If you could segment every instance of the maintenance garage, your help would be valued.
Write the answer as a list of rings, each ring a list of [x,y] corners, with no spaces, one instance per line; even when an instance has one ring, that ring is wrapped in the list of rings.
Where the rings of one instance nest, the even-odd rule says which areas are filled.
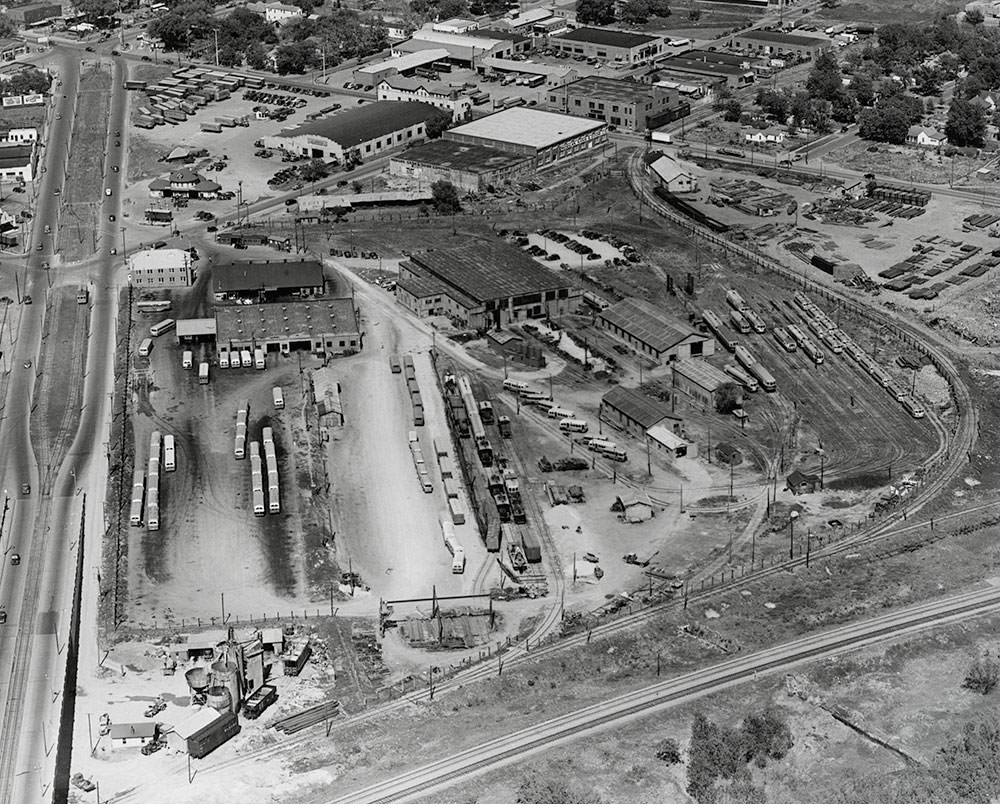
[[[710,355],[714,353],[714,339],[696,331],[684,323],[661,311],[648,302],[637,299],[626,299],[598,313],[598,323],[602,328],[622,341],[636,352],[657,362],[663,364],[679,359]]]

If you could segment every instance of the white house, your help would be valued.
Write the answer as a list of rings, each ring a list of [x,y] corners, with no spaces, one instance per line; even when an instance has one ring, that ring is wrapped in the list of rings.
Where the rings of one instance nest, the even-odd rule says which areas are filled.
[[[946,137],[943,132],[930,127],[914,125],[909,128],[906,139],[907,144],[915,145],[919,147],[932,148],[938,148],[946,142]]]
[[[263,13],[266,21],[272,23],[281,24],[292,19],[298,18],[303,16],[303,11],[299,7],[292,5],[279,2],[267,3],[262,6]]]
[[[681,165],[672,157],[667,155],[663,155],[649,165],[649,169],[664,188],[673,193],[685,193],[696,192],[698,188],[697,179],[689,172],[683,169]]]
[[[0,145],[15,145],[29,143],[35,143],[38,139],[38,132],[36,127],[25,127],[23,128],[0,129]]]
[[[465,122],[471,117],[472,99],[455,89],[433,87],[422,81],[398,76],[392,76],[382,80],[377,87],[377,101],[413,101],[426,103],[451,113],[453,122]]]
[[[775,127],[770,127],[765,129],[752,131],[745,134],[745,141],[758,144],[780,144],[784,142],[787,136],[785,130]]]

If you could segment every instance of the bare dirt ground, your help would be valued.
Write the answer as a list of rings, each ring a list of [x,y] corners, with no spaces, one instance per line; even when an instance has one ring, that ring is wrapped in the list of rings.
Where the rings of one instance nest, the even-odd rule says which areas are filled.
[[[71,262],[83,258],[97,249],[96,234],[99,228],[98,219],[105,167],[105,148],[107,132],[107,120],[110,97],[111,74],[105,70],[92,68],[81,75],[78,101],[72,139],[73,156],[61,203],[61,224],[59,228],[59,247],[64,261]]]

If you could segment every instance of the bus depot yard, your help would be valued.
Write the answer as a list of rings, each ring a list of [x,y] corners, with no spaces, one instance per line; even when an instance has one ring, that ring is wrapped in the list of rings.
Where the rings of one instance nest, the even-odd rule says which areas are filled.
[[[378,250],[386,282],[364,282],[354,272],[370,261],[324,257],[322,288],[307,295],[282,291],[220,302],[212,284],[233,254],[215,247],[194,288],[145,293],[133,300],[130,365],[131,426],[136,468],[147,471],[142,523],[122,523],[128,543],[126,612],[114,651],[93,683],[96,695],[130,703],[106,707],[111,726],[139,718],[138,709],[162,696],[168,707],[149,718],[166,737],[153,756],[103,743],[82,770],[105,785],[124,784],[135,761],[157,778],[177,772],[177,756],[202,750],[184,735],[196,726],[231,742],[217,750],[224,761],[275,742],[274,722],[297,712],[316,723],[425,683],[429,663],[446,675],[500,645],[548,632],[555,600],[563,601],[565,627],[627,606],[653,585],[666,596],[740,561],[768,562],[829,543],[906,504],[946,445],[956,415],[947,384],[924,356],[854,311],[774,277],[698,253],[663,227],[590,221],[568,228],[558,212],[540,211],[492,228],[463,218],[459,229],[417,221],[386,227],[356,221],[350,232],[307,225],[302,235],[324,251]],[[403,307],[404,270],[472,242],[483,259],[535,265],[578,293],[564,312],[504,326],[517,348],[441,315],[417,318]],[[302,305],[346,304],[355,320],[337,330],[360,336],[352,348],[305,340],[282,346],[258,330],[262,354],[241,347],[226,321],[253,329],[272,305],[289,315]],[[640,359],[611,316],[638,296],[648,298],[688,342],[714,343],[714,352],[672,362],[647,350]],[[276,688],[277,704],[255,721],[238,712],[239,734],[227,716],[197,715],[188,671],[206,671],[216,712],[263,683]],[[739,414],[716,412],[715,388],[696,370],[690,378],[673,370],[691,363],[708,365],[734,385]],[[799,328],[825,353],[822,364],[775,339],[774,327]],[[773,379],[776,390],[748,390],[756,376],[735,350],[737,341]],[[172,471],[149,466],[156,438],[172,437]],[[748,309],[764,322],[765,332],[737,332],[731,325]],[[293,774],[285,764],[280,774],[288,788],[322,782],[326,775]],[[149,479],[157,473],[157,530],[148,529]],[[281,677],[307,641],[311,651],[298,678]],[[620,179],[605,178],[586,192],[620,197]],[[266,264],[274,252],[253,245],[239,257]],[[826,320],[842,348],[837,352],[813,329]],[[628,313],[640,339],[648,329],[640,304]],[[218,691],[234,672],[244,680],[227,698]],[[926,414],[918,418],[897,400],[912,397]],[[201,652],[178,652],[184,634]],[[273,496],[267,470],[274,466],[280,492]],[[174,316],[177,324],[158,335],[157,323]],[[267,670],[256,676],[257,641]],[[174,675],[160,682],[165,655]],[[212,789],[196,779],[191,792]]]

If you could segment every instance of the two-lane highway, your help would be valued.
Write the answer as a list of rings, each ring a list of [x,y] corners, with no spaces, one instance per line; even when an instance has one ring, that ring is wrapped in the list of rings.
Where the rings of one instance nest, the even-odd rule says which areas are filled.
[[[116,304],[113,283],[114,268],[107,243],[114,243],[114,231],[107,216],[117,214],[122,185],[121,173],[109,173],[101,189],[104,244],[96,260],[89,265],[94,274],[86,377],[64,376],[64,382],[84,382],[83,408],[76,436],[51,488],[38,488],[29,430],[33,383],[11,384],[5,418],[0,426],[0,443],[4,444],[3,478],[9,490],[23,479],[31,481],[34,493],[16,504],[14,532],[20,534],[22,562],[17,587],[4,580],[0,589],[11,615],[0,637],[5,664],[0,668],[0,690],[3,709],[0,724],[0,802],[29,802],[43,799],[52,781],[52,748],[58,729],[59,692],[62,687],[73,575],[80,528],[80,499],[76,493],[82,477],[89,471],[107,473],[100,440],[108,419],[107,398],[113,364],[113,326]],[[74,51],[59,51],[63,97],[57,98],[57,115],[49,132],[45,160],[47,169],[41,181],[28,265],[28,292],[40,300],[23,319],[14,362],[17,369],[29,359],[37,363],[45,306],[42,302],[47,284],[43,265],[50,258],[46,250],[37,251],[37,243],[45,241],[44,226],[56,227],[58,206],[69,156],[79,74],[79,55]],[[116,64],[108,133],[109,155],[115,151],[114,130],[124,130],[126,107],[121,66]],[[59,372],[70,350],[51,343],[42,370]],[[99,555],[99,538],[86,548]],[[98,500],[89,515],[101,515]],[[113,192],[104,196],[105,186]]]

